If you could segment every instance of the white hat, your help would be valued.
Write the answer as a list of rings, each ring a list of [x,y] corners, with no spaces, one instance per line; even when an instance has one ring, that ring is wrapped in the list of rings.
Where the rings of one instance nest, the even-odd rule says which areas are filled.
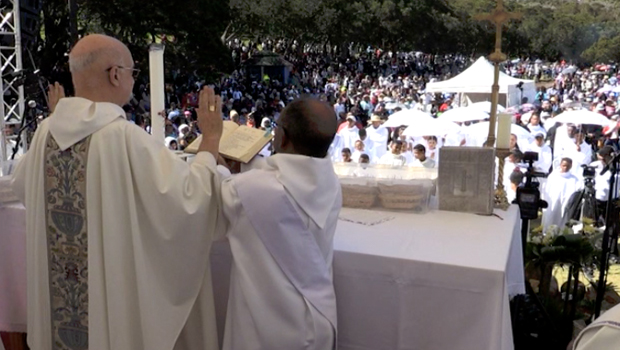
[[[268,117],[264,117],[261,122],[261,126],[265,128],[267,128],[271,127],[271,121]]]

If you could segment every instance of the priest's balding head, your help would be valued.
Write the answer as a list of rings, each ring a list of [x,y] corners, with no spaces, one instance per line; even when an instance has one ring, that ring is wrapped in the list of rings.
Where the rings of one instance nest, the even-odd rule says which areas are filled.
[[[137,71],[134,67],[134,62],[130,51],[123,43],[118,40],[108,36],[97,34],[91,34],[79,40],[69,54],[69,63],[76,96],[88,99],[95,102],[107,102],[122,106],[130,102],[134,83],[134,75]]]
[[[333,108],[327,104],[316,99],[310,98],[300,98],[290,103],[282,112],[278,121],[278,126],[276,130],[273,145],[276,153],[291,154],[296,154],[316,158],[326,158],[331,144],[337,131],[337,118]]]

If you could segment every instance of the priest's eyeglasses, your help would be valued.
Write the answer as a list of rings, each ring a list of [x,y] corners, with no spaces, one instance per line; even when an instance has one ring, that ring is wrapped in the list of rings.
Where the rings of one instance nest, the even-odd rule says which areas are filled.
[[[108,72],[112,70],[114,68],[129,70],[133,71],[132,72],[132,77],[135,79],[133,80],[137,79],[140,73],[140,69],[126,67],[120,66],[113,66],[105,70]]]

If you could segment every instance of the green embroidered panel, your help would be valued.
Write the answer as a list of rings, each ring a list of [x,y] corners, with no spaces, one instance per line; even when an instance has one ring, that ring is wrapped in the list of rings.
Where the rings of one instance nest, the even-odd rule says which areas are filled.
[[[86,169],[90,136],[62,152],[52,136],[48,135],[45,157],[45,178],[46,216],[52,332],[52,350],[88,350],[88,276],[86,192]]]

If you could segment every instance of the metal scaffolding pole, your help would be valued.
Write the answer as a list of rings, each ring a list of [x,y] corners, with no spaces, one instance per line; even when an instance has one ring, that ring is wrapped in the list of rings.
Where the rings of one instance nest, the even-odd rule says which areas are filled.
[[[24,70],[23,72],[20,20],[20,0],[10,0],[10,5],[0,8],[0,39],[2,39],[2,43],[0,47],[0,72],[2,81],[0,84],[2,103],[2,108],[0,108],[0,126],[2,130],[0,138],[1,160],[5,161],[9,159],[12,153],[12,148],[8,143],[17,139],[17,135],[6,135],[5,127],[19,128],[22,123],[25,109],[23,79]],[[27,137],[22,137],[22,147],[24,151],[27,149]]]

